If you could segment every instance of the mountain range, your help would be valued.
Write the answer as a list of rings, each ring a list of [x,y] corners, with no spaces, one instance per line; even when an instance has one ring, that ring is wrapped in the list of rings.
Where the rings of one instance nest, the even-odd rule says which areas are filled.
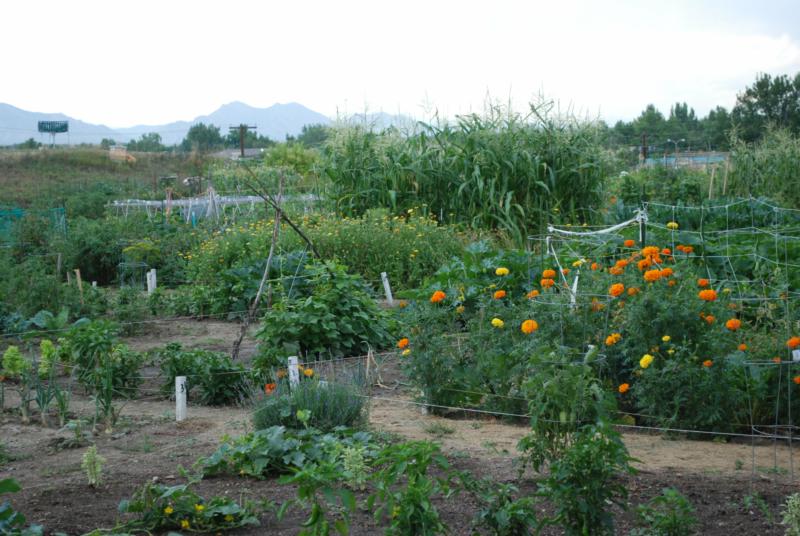
[[[232,102],[222,106],[210,114],[199,116],[190,121],[178,121],[161,125],[140,125],[124,128],[111,128],[104,125],[91,124],[59,113],[45,113],[26,111],[4,103],[0,103],[0,147],[20,143],[30,138],[49,144],[49,135],[37,132],[38,121],[69,121],[69,134],[57,134],[56,144],[100,143],[106,137],[122,143],[138,138],[144,133],[158,133],[165,145],[178,144],[183,140],[191,126],[198,123],[212,124],[219,127],[223,136],[227,134],[229,127],[241,124],[256,125],[258,134],[280,142],[288,135],[297,136],[305,125],[318,124],[330,125],[332,119],[297,103],[275,104],[266,108],[253,107],[241,102]],[[408,125],[414,122],[406,116],[378,113],[352,116],[347,121],[365,122],[377,128],[383,128],[393,125]]]

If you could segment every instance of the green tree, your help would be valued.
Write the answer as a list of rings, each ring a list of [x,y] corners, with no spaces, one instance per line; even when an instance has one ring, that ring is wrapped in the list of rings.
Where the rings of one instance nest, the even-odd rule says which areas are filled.
[[[745,141],[756,141],[762,137],[768,124],[786,129],[795,134],[800,133],[800,72],[791,78],[787,75],[772,77],[768,73],[757,76],[755,83],[737,96],[737,102],[732,112],[733,123],[739,128],[738,134]]]
[[[186,152],[195,151],[202,153],[217,149],[224,145],[224,140],[220,132],[220,128],[210,124],[198,123],[190,128],[185,138],[181,144],[181,149]]]
[[[323,145],[328,138],[330,128],[322,124],[313,124],[311,125],[304,125],[300,134],[297,136],[296,141],[301,143],[309,148],[317,148]]]
[[[166,146],[162,144],[162,138],[158,133],[152,132],[144,134],[137,140],[132,140],[127,144],[127,148],[129,151],[150,152],[166,151]]]
[[[729,148],[729,138],[728,134],[732,126],[730,113],[724,107],[718,106],[715,109],[711,110],[701,123],[703,130],[703,137],[707,149],[726,150]]]
[[[117,144],[117,143],[114,139],[108,138],[103,138],[100,143],[100,147],[107,150],[108,149],[112,146],[118,145]]]

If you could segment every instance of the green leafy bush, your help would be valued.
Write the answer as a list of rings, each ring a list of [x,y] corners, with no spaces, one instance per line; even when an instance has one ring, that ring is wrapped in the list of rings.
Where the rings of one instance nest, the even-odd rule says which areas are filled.
[[[344,447],[363,447],[374,454],[375,446],[370,433],[342,429],[338,429],[331,433],[323,433],[312,428],[291,430],[281,426],[275,426],[252,432],[235,439],[230,439],[225,442],[209,457],[198,460],[196,466],[204,477],[222,473],[244,475],[259,478],[268,478],[275,475],[288,474],[294,469],[302,468],[305,464],[325,460],[336,459]]]
[[[214,497],[207,500],[190,489],[190,485],[186,484],[169,487],[159,484],[147,483],[129,500],[122,501],[119,508],[121,513],[133,514],[137,517],[114,530],[156,531],[160,532],[170,530],[215,532],[247,526],[258,526],[260,515],[264,509],[264,505],[251,502],[240,505],[228,497]]]
[[[697,520],[694,516],[694,509],[688,499],[672,488],[665,488],[661,495],[655,497],[637,508],[638,523],[644,526],[644,529],[635,529],[631,534],[637,536],[689,536],[693,534]]]
[[[0,534],[12,536],[41,536],[43,533],[43,528],[38,525],[34,525],[26,526],[26,517],[21,513],[16,511],[8,501],[5,501],[0,504]],[[17,492],[21,489],[18,483],[13,479],[0,479],[0,495]]]
[[[258,403],[253,413],[253,426],[258,430],[280,425],[290,428],[301,428],[304,424],[297,419],[297,411],[309,411],[310,415],[307,425],[325,432],[332,431],[339,427],[358,428],[364,425],[366,418],[365,398],[354,384],[334,383],[327,384],[314,380],[301,382],[290,390],[287,381],[280,381],[273,392]]]
[[[212,352],[207,352],[202,359],[201,367],[195,374],[195,384],[199,390],[198,403],[206,405],[222,405],[240,403],[249,398],[252,388],[251,375],[241,363],[234,363],[228,355]]]
[[[547,523],[556,523],[564,527],[566,535],[610,535],[615,533],[613,514],[607,509],[613,503],[624,508],[628,490],[619,479],[619,475],[634,472],[629,463],[631,459],[618,433],[608,425],[602,424],[589,425],[580,429],[569,447],[564,451],[562,456],[551,460],[549,474],[542,484],[541,493],[548,497],[555,507],[555,515]]]
[[[514,497],[519,494],[518,488],[511,484],[499,483],[489,479],[467,487],[478,497],[482,505],[474,521],[476,526],[485,528],[492,534],[499,536],[526,536],[535,533],[541,527],[535,507],[536,497]]]
[[[308,295],[295,297],[285,296],[265,315],[261,327],[256,336],[262,343],[254,365],[263,369],[282,366],[285,358],[291,355],[301,356],[304,361],[345,357],[364,353],[370,348],[381,348],[386,346],[390,340],[389,333],[390,325],[387,313],[379,309],[367,291],[360,277],[347,274],[343,267],[332,264],[308,266],[307,270],[310,290]]]

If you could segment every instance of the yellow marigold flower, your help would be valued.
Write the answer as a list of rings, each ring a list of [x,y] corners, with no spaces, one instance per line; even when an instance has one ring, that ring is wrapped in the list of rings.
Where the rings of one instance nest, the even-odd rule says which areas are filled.
[[[521,331],[525,334],[530,334],[538,329],[538,324],[535,320],[529,319],[524,321],[521,325]]]
[[[404,337],[405,338],[402,338],[398,341],[397,346],[399,349],[403,349],[407,347],[409,344],[409,339]]]
[[[308,377],[309,378],[313,377],[314,373],[313,369],[309,368],[306,368],[303,372],[304,376]]]
[[[509,274],[510,272],[508,268],[503,267],[499,267],[495,270],[495,274],[498,276],[505,276]]]
[[[456,307],[456,311],[458,314],[462,314],[465,310],[465,306],[461,305],[460,305]]]
[[[673,355],[675,352],[675,350],[671,348],[667,350],[667,352],[669,355]]]
[[[408,303],[406,300],[400,300],[398,304],[398,305],[400,308],[404,308],[407,307]]]
[[[672,338],[668,335],[664,335],[661,340],[666,343],[667,341],[668,343],[671,339]]]
[[[410,349],[406,349],[402,351],[401,355],[405,357],[406,356],[408,356],[411,352],[411,350]]]
[[[494,317],[491,321],[491,325],[495,327],[496,328],[503,328],[504,326],[504,321],[499,318]]]
[[[170,505],[166,506],[163,511],[165,515],[169,515],[173,513],[174,511],[173,507]]]
[[[182,529],[189,529],[190,527],[190,523],[187,519],[183,519],[180,523]]]
[[[639,363],[641,368],[645,369],[649,367],[652,363],[654,359],[653,355],[647,354],[646,354],[641,358]]]
[[[234,521],[234,516],[230,514],[226,514],[224,517],[224,521],[230,523]]]
[[[628,383],[624,383],[619,385],[618,390],[619,393],[622,394],[626,393],[629,390],[630,386]]]
[[[442,291],[440,290],[436,290],[432,295],[430,299],[431,304],[432,303],[438,303],[442,301],[446,298],[446,294]]]
[[[201,504],[195,504],[194,507],[197,512],[201,512],[205,510],[205,506]]]
[[[671,230],[677,230],[679,227],[678,223],[673,221],[671,221],[666,224],[666,227]]]
[[[579,267],[588,262],[586,259],[581,259],[574,261],[572,264],[573,267]]]
[[[555,270],[549,269],[548,269],[543,271],[542,276],[543,279],[551,279],[555,278],[556,274]]]

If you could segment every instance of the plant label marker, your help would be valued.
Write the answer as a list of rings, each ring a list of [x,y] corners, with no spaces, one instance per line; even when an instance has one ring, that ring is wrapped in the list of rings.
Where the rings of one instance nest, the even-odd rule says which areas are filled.
[[[381,272],[381,278],[385,292],[387,301],[389,306],[391,307],[394,305],[394,301],[388,277],[386,272]]]
[[[296,387],[299,383],[298,356],[289,356],[288,359],[288,375],[290,383],[291,388]]]
[[[792,351],[792,360],[795,362],[800,362],[800,349],[796,349]]]
[[[147,288],[147,294],[151,296],[157,287],[156,269],[152,269],[147,272],[146,276]]]
[[[93,288],[97,288],[97,281],[92,281],[91,285]]]
[[[175,379],[175,386],[176,414],[175,412],[177,422],[181,422],[187,418],[187,408],[186,404],[187,400],[186,381],[186,376],[177,376]]]

